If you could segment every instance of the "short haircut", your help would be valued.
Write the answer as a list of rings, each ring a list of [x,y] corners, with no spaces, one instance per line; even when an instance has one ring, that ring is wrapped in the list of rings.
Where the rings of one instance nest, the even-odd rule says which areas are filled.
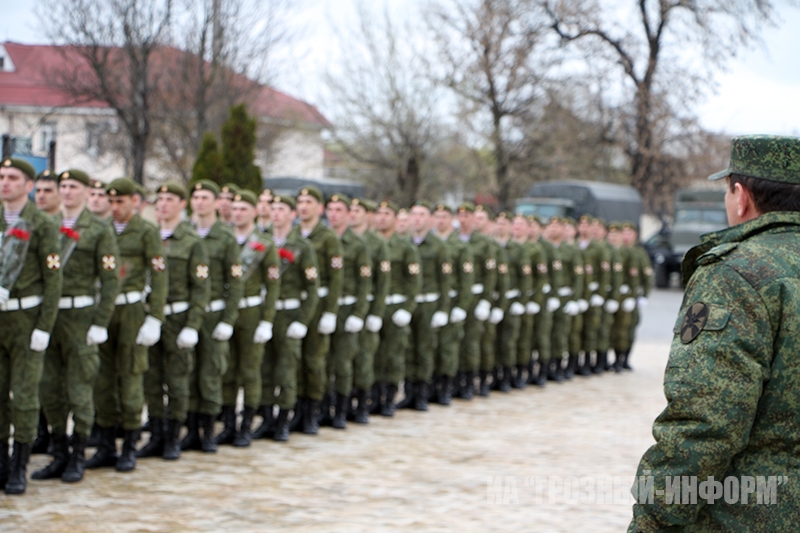
[[[762,214],[770,212],[783,211],[791,211],[800,212],[800,185],[783,183],[736,174],[731,174],[729,178],[729,187],[732,193],[738,182],[751,193],[756,209]]]

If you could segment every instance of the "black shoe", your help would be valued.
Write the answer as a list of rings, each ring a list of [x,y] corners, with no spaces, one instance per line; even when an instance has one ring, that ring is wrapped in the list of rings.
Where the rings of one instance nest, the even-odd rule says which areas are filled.
[[[490,394],[490,389],[488,381],[489,372],[485,371],[480,371],[480,381],[478,395],[484,397],[488,397]]]
[[[414,405],[414,409],[418,411],[427,411],[428,409],[429,383],[422,381],[415,384],[416,391]]]
[[[355,423],[362,424],[369,424],[369,415],[370,411],[367,404],[367,391],[359,389],[355,391],[357,404],[353,420]]]
[[[31,454],[43,454],[50,453],[48,449],[51,442],[49,430],[46,418],[42,410],[40,408],[40,414],[37,429],[37,435],[33,443],[31,450]],[[47,479],[46,477],[41,479]],[[38,479],[34,478],[31,479]]]
[[[507,366],[502,366],[503,373],[502,378],[499,383],[498,388],[499,392],[510,392],[512,388],[511,382],[512,378],[512,374],[511,367]]]
[[[199,428],[199,413],[193,412],[188,413],[186,424],[187,428],[187,435],[180,441],[180,449],[184,451],[187,450],[202,450]]]
[[[465,372],[465,380],[462,393],[461,398],[468,401],[473,399],[475,392],[475,377],[473,372]]]
[[[137,452],[137,448],[136,448],[140,435],[140,430],[126,430],[123,437],[123,444],[122,451],[115,465],[115,470],[119,472],[128,472],[134,470],[136,466]]]
[[[53,445],[52,455],[53,459],[52,462],[43,468],[32,473],[31,479],[38,480],[42,480],[60,478],[66,469],[69,459],[69,442],[66,434],[52,435]]]
[[[91,432],[86,444],[87,447],[95,447],[99,446],[100,440],[100,435],[101,429],[95,421],[92,427]]]
[[[215,429],[216,415],[206,414],[199,414],[200,421],[203,431],[203,435],[201,441],[201,450],[205,453],[215,453],[217,450],[217,445],[214,431]]]
[[[633,370],[629,363],[630,354],[630,350],[628,350],[624,352],[622,363],[622,368],[626,370]]]
[[[5,487],[5,493],[11,495],[23,494],[25,492],[27,483],[27,467],[32,447],[32,443],[21,443],[14,441],[13,454],[10,461],[10,466],[8,478]]]
[[[82,480],[84,476],[85,464],[85,450],[87,438],[81,435],[73,434],[72,439],[72,449],[67,466],[61,477],[63,482],[72,483],[78,482]]]
[[[404,382],[404,399],[397,403],[395,407],[397,409],[401,409],[412,408],[414,405],[415,388],[415,384],[410,381],[406,379]]]
[[[397,385],[388,385],[386,388],[386,393],[385,398],[383,402],[380,414],[385,417],[391,417],[395,414],[396,408],[394,402],[394,398],[396,394],[397,390]]]
[[[601,374],[607,370],[608,370],[608,356],[607,351],[598,351],[596,355],[596,360],[595,365],[592,369],[593,374]]]
[[[293,410],[293,416],[289,424],[289,431],[294,432],[301,431],[303,426],[303,419],[306,409],[306,405],[308,401],[305,397],[300,397],[297,401]]]
[[[318,421],[320,405],[320,401],[309,399],[306,400],[306,409],[303,415],[303,433],[307,435],[317,435],[319,431],[319,425]]]
[[[562,358],[560,357],[553,357],[549,362],[547,373],[547,379],[551,381],[559,382],[563,382],[564,378],[561,370]]]
[[[346,416],[349,409],[350,399],[349,395],[340,394],[336,393],[335,414],[332,420],[332,427],[336,429],[346,429]]]
[[[275,425],[275,429],[273,437],[273,441],[284,442],[288,441],[290,432],[288,418],[289,410],[281,409],[278,414]]]
[[[162,455],[163,459],[172,461],[180,459],[181,449],[180,433],[182,425],[182,421],[173,419],[169,419],[166,431],[165,429]]]
[[[441,376],[440,381],[440,388],[437,399],[437,402],[439,405],[448,406],[451,404],[452,396],[452,379],[448,376]]]
[[[115,439],[116,431],[116,427],[104,428],[101,427],[99,431],[100,433],[100,440],[95,453],[85,464],[85,468],[89,469],[109,467],[114,467],[117,463],[118,458]]]
[[[542,387],[546,386],[548,378],[550,365],[550,360],[542,362],[540,361],[538,364],[538,368],[535,374],[535,378],[534,385]]]
[[[233,442],[233,446],[238,447],[246,447],[250,446],[252,439],[252,424],[255,413],[255,408],[251,407],[245,407],[243,413],[239,431],[237,432]]]
[[[320,409],[317,417],[317,421],[320,426],[331,426],[332,422],[331,410],[332,410],[335,404],[335,392],[325,392],[320,403]]]
[[[236,415],[234,406],[223,406],[221,413],[222,421],[224,425],[224,429],[215,439],[217,445],[227,445],[232,444],[236,433]]]
[[[151,434],[149,442],[141,449],[137,453],[137,458],[160,457],[164,455],[164,425],[161,420],[151,420],[150,428]]]
[[[272,438],[274,432],[275,422],[272,405],[269,406],[263,405],[257,410],[256,414],[262,417],[262,421],[258,428],[252,432],[252,439],[254,440],[266,438]]]
[[[376,382],[374,383],[370,392],[371,400],[371,404],[369,410],[369,414],[373,414],[375,415],[380,414],[382,405],[382,397],[385,392],[385,385]]]
[[[578,366],[577,374],[583,376],[587,376],[591,375],[592,371],[591,358],[591,352],[585,350],[584,354],[584,358],[583,363]]]
[[[4,489],[7,482],[10,470],[9,445],[7,440],[0,442],[0,489]]]
[[[619,373],[621,372],[623,367],[622,362],[624,356],[624,352],[615,350],[615,360],[613,364],[613,368],[615,373]]]

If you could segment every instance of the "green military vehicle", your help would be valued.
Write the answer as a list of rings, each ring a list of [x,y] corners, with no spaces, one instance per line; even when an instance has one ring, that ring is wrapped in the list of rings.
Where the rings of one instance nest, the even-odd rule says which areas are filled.
[[[534,185],[529,189],[529,197],[518,199],[515,203],[515,211],[528,215],[533,214],[545,220],[553,216],[566,216],[577,218],[585,214],[591,215],[609,221],[631,221],[639,223],[642,212],[642,198],[633,187],[609,183],[578,180],[545,181]]]

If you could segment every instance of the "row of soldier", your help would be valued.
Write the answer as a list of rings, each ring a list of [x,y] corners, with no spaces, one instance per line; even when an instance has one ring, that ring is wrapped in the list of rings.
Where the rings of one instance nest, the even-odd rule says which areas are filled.
[[[86,468],[113,467],[120,471],[134,470],[137,458],[155,456],[175,460],[187,448],[213,452],[220,443],[247,447],[254,437],[286,441],[292,428],[315,435],[321,422],[343,430],[348,419],[367,424],[370,413],[391,416],[397,406],[426,410],[429,400],[448,406],[452,395],[468,400],[493,388],[501,391],[608,370],[608,348],[616,350],[615,371],[626,366],[640,307],[645,306],[651,271],[632,224],[610,225],[587,216],[576,223],[555,217],[543,224],[537,218],[501,213],[494,218],[486,207],[463,203],[454,214],[447,206],[418,202],[406,212],[390,201],[375,203],[338,194],[327,198],[310,186],[294,197],[244,191],[203,181],[188,190],[173,182],[158,188],[155,206],[158,227],[141,218],[143,190],[125,177],[104,186],[77,169],[55,176],[62,208],[51,219],[26,200],[33,185],[33,171],[25,162],[11,159],[1,164],[4,236],[27,220],[28,243],[23,273],[0,299],[4,391],[0,392],[0,482],[10,494],[25,492],[27,463],[36,431],[39,402],[52,432],[52,462],[32,477],[80,481]],[[137,449],[144,403],[148,407],[150,440]],[[94,423],[98,451],[86,462],[84,452]],[[36,184],[36,203],[46,209],[39,193],[52,176],[41,176]],[[15,427],[13,455],[7,456],[11,423]],[[244,407],[239,418],[235,412],[240,391]],[[397,221],[408,214],[408,235]],[[74,423],[72,437],[66,435],[70,412]],[[115,443],[119,431],[124,441],[119,454]],[[395,403],[400,384],[406,393]],[[218,417],[224,428],[215,434]]]

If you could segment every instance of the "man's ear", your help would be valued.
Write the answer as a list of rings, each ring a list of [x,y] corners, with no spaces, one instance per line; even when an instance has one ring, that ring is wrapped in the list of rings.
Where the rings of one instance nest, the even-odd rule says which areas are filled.
[[[736,192],[735,196],[737,200],[737,215],[744,220],[749,220],[760,215],[760,213],[755,204],[751,191],[740,183],[736,183],[734,186]]]

